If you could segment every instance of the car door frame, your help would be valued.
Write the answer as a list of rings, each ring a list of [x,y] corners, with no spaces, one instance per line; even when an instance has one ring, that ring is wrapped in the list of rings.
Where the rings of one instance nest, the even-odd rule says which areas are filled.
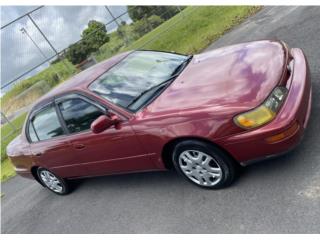
[[[102,105],[96,101],[91,99],[87,96],[78,92],[72,91],[73,92],[68,92],[61,95],[55,97],[54,100],[56,111],[58,116],[64,127],[66,131],[66,135],[68,136],[81,133],[88,131],[91,129],[79,131],[81,132],[70,133],[69,129],[68,129],[60,109],[59,108],[58,104],[66,100],[77,98],[81,99],[86,102],[95,106],[99,109],[101,110],[102,114],[107,114],[109,109],[106,106]],[[76,97],[72,97],[72,95],[76,95]]]
[[[104,103],[100,100],[95,97],[88,94],[84,92],[74,91],[69,91],[55,97],[55,102],[57,109],[58,114],[66,128],[64,119],[58,104],[63,101],[74,98],[78,98],[82,99],[90,104],[92,104],[97,107],[101,110],[103,110],[105,114],[109,113],[117,115],[122,120],[120,124],[124,125],[131,130],[132,136],[135,140],[135,144],[139,145],[140,150],[139,154],[132,155],[132,157],[129,157],[110,159],[110,161],[115,161],[125,159],[141,159],[141,161],[138,161],[136,166],[142,168],[145,164],[146,168],[141,171],[152,170],[156,170],[157,168],[150,159],[150,153],[147,152],[138,138],[135,132],[131,126],[130,121],[132,114],[127,113],[127,115],[118,111],[115,107],[109,106],[113,104]],[[82,136],[83,135],[88,135],[92,132],[90,129],[77,132],[71,133],[68,130],[67,136],[72,138],[69,139],[71,147],[75,147],[74,145],[77,141],[73,139],[76,135]],[[88,162],[81,162],[88,167],[88,176],[105,175],[114,173],[90,174],[90,166],[91,164],[89,160]],[[113,173],[122,172],[131,172],[140,171],[140,169],[126,170],[120,171],[119,167],[115,167],[119,169]],[[98,164],[104,162],[108,162],[108,160],[101,160],[101,161],[94,162]],[[81,144],[81,140],[79,140],[78,144]],[[115,131],[121,131],[120,129]],[[105,133],[100,133],[101,135]],[[75,95],[77,96],[70,96]]]
[[[91,104],[92,104],[101,110],[105,115],[109,112],[118,116],[120,116],[122,121],[125,122],[129,121],[132,115],[130,114],[126,111],[126,114],[123,113],[123,111],[119,111],[116,107],[112,106],[112,104],[106,103],[100,100],[100,99],[85,92],[74,90],[72,90],[55,96],[53,100],[55,105],[57,114],[58,114],[59,120],[65,129],[66,133],[66,136],[83,133],[87,131],[90,131],[90,129],[81,131],[80,132],[70,133],[66,125],[61,112],[58,106],[58,103],[63,100],[72,99],[72,97],[68,97],[68,95],[77,95],[77,97]]]
[[[68,91],[55,96],[36,106],[32,109],[28,117],[26,124],[25,133],[30,149],[31,154],[34,161],[34,165],[44,167],[49,169],[58,175],[62,177],[77,177],[77,175],[86,175],[85,169],[75,171],[77,174],[74,176],[69,176],[67,172],[72,168],[73,164],[71,164],[69,169],[68,165],[62,167],[53,165],[45,161],[39,156],[36,155],[43,155],[46,151],[34,151],[33,147],[38,147],[45,144],[48,143],[52,143],[60,140],[65,142],[70,147],[70,151],[72,155],[76,156],[74,148],[70,140],[71,135],[79,134],[91,131],[90,129],[79,132],[74,133],[70,133],[66,125],[60,110],[58,106],[57,99],[65,100],[72,97],[67,97],[70,95],[77,95],[77,97],[95,106],[101,110],[105,115],[109,110],[110,108],[106,106],[99,101],[95,100],[91,97],[81,92],[77,91]],[[34,142],[30,139],[29,127],[33,118],[40,112],[44,110],[49,107],[53,107],[57,116],[58,120],[63,131],[63,135],[56,136],[48,139],[40,140],[35,130],[34,126],[32,126],[37,136],[38,141]],[[110,111],[120,116],[125,117],[124,115],[114,111]]]

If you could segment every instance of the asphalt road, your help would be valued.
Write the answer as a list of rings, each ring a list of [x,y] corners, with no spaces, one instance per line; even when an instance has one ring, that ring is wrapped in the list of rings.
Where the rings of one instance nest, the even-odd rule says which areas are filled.
[[[2,185],[2,191],[6,195],[2,197],[1,214],[2,233],[320,233],[320,104],[320,73],[319,69],[320,59],[320,7],[265,7],[263,10],[211,45],[209,49],[249,40],[268,39],[282,39],[292,47],[300,47],[305,51],[310,63],[313,88],[313,104],[309,127],[300,146],[286,156],[247,167],[235,184],[226,189],[217,191],[203,190],[192,185],[172,172],[143,173],[120,176],[103,177],[84,180],[72,194],[64,197],[56,196],[32,181],[16,177]]]

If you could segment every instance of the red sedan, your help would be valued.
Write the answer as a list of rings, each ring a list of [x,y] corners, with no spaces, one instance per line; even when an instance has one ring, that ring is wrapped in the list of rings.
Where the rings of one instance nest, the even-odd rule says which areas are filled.
[[[148,51],[135,51],[123,53],[96,65],[84,71],[58,86],[37,101],[28,115],[21,134],[8,145],[7,152],[18,174],[25,177],[32,178],[57,194],[65,194],[69,192],[68,179],[112,174],[169,169],[173,167],[185,178],[198,186],[215,189],[227,186],[235,179],[237,166],[272,157],[286,152],[298,144],[306,127],[310,113],[311,103],[311,87],[308,64],[302,50],[298,48],[289,49],[285,43],[276,41],[258,41],[235,45],[196,55],[189,56],[166,52]]]

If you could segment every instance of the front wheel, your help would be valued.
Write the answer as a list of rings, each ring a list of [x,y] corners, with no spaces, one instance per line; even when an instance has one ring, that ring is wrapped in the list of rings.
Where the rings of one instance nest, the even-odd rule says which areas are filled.
[[[59,195],[65,195],[69,193],[69,187],[66,181],[63,179],[55,175],[55,174],[48,170],[44,168],[38,168],[37,173],[40,180],[43,185],[53,192]]]
[[[205,188],[216,189],[222,188],[227,186],[231,184],[235,178],[236,168],[234,161],[227,155],[217,147],[211,144],[204,142],[192,140],[189,140],[178,143],[173,152],[173,162],[176,170],[186,178],[190,181],[198,186]]]

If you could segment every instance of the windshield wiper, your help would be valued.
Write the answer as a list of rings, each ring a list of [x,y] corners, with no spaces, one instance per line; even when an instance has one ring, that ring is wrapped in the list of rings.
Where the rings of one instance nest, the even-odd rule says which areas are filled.
[[[175,79],[180,73],[180,72],[177,74],[173,75],[166,80],[145,90],[142,92],[131,101],[127,106],[127,108],[128,108],[136,102],[144,95],[148,92],[149,92],[155,89],[162,87],[162,86],[167,84]]]
[[[136,102],[144,95],[146,94],[146,93],[158,88],[160,89],[161,86],[166,85],[166,83],[170,82],[180,75],[180,74],[182,71],[187,65],[191,60],[193,56],[194,55],[189,55],[186,60],[181,63],[173,72],[171,76],[166,80],[142,92],[130,102],[127,106],[127,108],[128,108]]]
[[[178,66],[177,67],[173,72],[172,75],[178,74],[182,72],[182,71],[187,65],[191,60],[193,56],[194,55],[189,55],[186,60],[185,60]]]

